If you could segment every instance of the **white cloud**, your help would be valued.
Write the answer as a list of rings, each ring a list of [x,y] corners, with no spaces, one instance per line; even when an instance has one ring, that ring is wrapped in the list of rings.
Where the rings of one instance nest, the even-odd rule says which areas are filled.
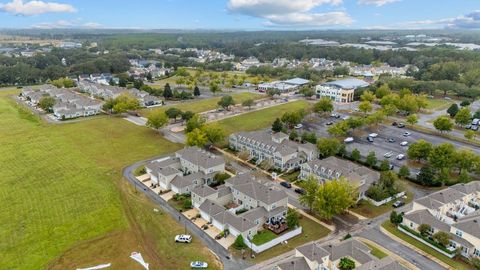
[[[480,29],[480,10],[475,10],[470,13],[456,17],[450,18],[446,18],[434,20],[426,20],[412,21],[400,23],[398,25],[406,27],[414,28],[425,27],[440,27],[454,29]]]
[[[31,25],[31,28],[42,29],[61,29],[72,28],[93,29],[104,28],[104,26],[103,25],[98,23],[92,22],[81,23],[80,21],[76,20],[58,20],[60,21],[50,22],[44,22]]]
[[[401,0],[359,0],[358,3],[364,5],[372,5],[381,6],[392,3],[400,1]]]
[[[15,15],[20,15],[29,16],[42,14],[47,13],[72,13],[77,11],[72,5],[53,2],[46,2],[37,0],[25,2],[22,0],[13,0],[8,3],[0,4],[0,10]]]
[[[264,19],[266,20],[265,25],[271,26],[298,27],[344,25],[349,25],[354,21],[344,11],[320,12],[312,12],[313,9],[323,5],[338,6],[344,2],[341,0],[257,0],[230,0],[228,4],[228,10],[233,13],[241,14]]]

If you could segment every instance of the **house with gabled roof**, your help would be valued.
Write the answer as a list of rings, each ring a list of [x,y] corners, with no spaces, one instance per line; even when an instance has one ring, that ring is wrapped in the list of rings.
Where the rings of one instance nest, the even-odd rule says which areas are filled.
[[[433,234],[442,231],[450,234],[450,243],[446,248],[452,252],[457,249],[461,249],[461,254],[466,257],[480,257],[480,181],[475,181],[465,184],[463,183],[455,185],[428,195],[414,201],[412,209],[403,216],[402,226],[414,231],[418,232],[420,224],[428,224],[431,228],[428,234]]]

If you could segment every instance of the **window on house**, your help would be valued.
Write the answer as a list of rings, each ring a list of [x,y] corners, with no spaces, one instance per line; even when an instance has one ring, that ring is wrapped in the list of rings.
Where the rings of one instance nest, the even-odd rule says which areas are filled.
[[[479,249],[475,249],[474,251],[474,255],[476,256],[480,256],[480,250]]]
[[[460,237],[462,237],[463,233],[462,231],[458,230],[457,230],[455,234]]]

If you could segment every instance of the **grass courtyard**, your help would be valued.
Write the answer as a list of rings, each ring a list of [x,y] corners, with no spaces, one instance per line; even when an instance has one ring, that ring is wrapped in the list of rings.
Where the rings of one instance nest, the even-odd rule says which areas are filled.
[[[136,192],[122,180],[121,169],[132,162],[174,151],[182,147],[167,141],[157,133],[146,128],[135,126],[120,118],[108,117],[58,125],[50,125],[45,123],[27,109],[16,104],[8,95],[15,94],[16,91],[0,91],[0,199],[0,203],[3,207],[0,217],[0,269],[71,269],[109,262],[113,264],[111,269],[138,269],[128,257],[132,251],[140,251],[151,264],[153,269],[170,268],[177,263],[177,255],[186,260],[205,260],[213,265],[213,257],[201,244],[170,249],[173,235],[184,228],[168,216],[153,211],[153,205],[142,195]],[[189,267],[177,266],[182,269]]]
[[[183,111],[191,111],[195,113],[199,113],[215,109],[219,107],[217,103],[221,99],[221,96],[210,98],[207,99],[194,100],[167,106],[159,107],[161,108],[147,109],[143,110],[143,114],[148,117],[148,113],[153,110],[158,110],[165,111],[169,108],[174,107],[179,109]],[[245,92],[240,93],[232,93],[231,95],[236,103],[236,104],[240,104],[244,101],[250,99],[257,100],[265,97],[265,95],[253,93]]]
[[[308,109],[311,105],[307,102],[302,100],[288,103],[248,113],[238,116],[225,119],[218,122],[219,126],[225,130],[227,134],[229,134],[240,131],[250,131],[263,129],[268,127],[272,125],[276,118],[280,118],[285,112],[289,111],[293,111],[303,109]]]

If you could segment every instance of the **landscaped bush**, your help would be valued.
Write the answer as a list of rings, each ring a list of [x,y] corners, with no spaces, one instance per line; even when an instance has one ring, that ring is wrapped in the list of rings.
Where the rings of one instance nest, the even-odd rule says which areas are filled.
[[[240,235],[238,235],[234,243],[233,244],[234,248],[238,249],[242,249],[247,248],[247,246],[244,241],[243,237],[240,233]]]
[[[385,199],[395,195],[401,192],[401,188],[398,183],[398,177],[395,173],[391,171],[382,172],[379,181],[370,186],[366,193],[366,196],[376,201],[381,201]]]
[[[236,215],[239,215],[248,211],[248,209],[243,208],[241,209],[240,209],[236,211]]]

